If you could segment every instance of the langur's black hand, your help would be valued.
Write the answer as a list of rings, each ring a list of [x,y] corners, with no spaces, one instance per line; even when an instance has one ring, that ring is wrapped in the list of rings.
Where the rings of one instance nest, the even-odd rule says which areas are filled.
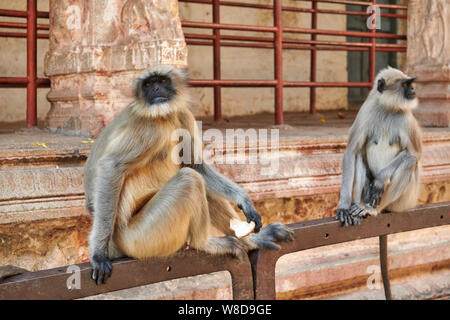
[[[90,262],[93,270],[92,269],[91,277],[96,283],[97,285],[104,284],[109,277],[111,276],[112,268],[112,264],[108,257],[102,254],[94,254]]]
[[[254,207],[250,200],[243,204],[238,204],[238,206],[243,212],[246,218],[248,223],[252,221],[255,223],[255,227],[254,231],[255,233],[259,232],[262,226],[261,218],[259,214]]]

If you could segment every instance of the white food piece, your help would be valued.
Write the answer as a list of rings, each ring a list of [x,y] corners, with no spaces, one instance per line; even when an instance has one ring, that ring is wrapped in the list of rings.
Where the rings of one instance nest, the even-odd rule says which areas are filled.
[[[252,221],[249,223],[242,221],[238,219],[231,219],[230,222],[230,228],[234,231],[237,238],[241,238],[246,236],[253,232],[253,231],[255,227],[255,223],[256,222]]]

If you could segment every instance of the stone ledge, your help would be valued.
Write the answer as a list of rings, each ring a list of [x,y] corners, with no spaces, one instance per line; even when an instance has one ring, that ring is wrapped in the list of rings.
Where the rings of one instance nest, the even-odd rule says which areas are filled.
[[[0,185],[4,186],[0,191],[0,224],[54,218],[68,217],[77,214],[86,215],[84,208],[83,167],[90,150],[90,143],[86,143],[86,138],[59,135],[41,131],[10,134],[0,134]],[[253,200],[264,206],[263,202],[283,199],[334,194],[339,192],[341,180],[341,163],[346,143],[345,130],[341,129],[337,137],[317,137],[293,135],[281,135],[279,153],[279,172],[268,176],[261,176],[258,166],[246,164],[240,165],[216,165],[217,169],[241,185],[250,195]],[[429,184],[433,184],[450,181],[450,133],[440,130],[430,130],[425,134],[422,179],[424,193]],[[214,151],[218,153],[234,152],[238,148]],[[47,148],[35,144],[35,142],[46,143]],[[440,188],[444,188],[444,193],[448,191],[444,183]],[[427,199],[429,195],[421,197]]]

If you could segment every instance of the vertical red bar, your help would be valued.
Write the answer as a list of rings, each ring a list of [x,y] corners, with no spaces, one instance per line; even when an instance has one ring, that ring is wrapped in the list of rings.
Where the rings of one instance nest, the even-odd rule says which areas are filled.
[[[310,68],[310,82],[316,82],[316,72],[317,54],[316,45],[311,45],[312,49],[310,55],[311,53]],[[316,111],[316,88],[311,86],[310,91],[310,113],[315,115]],[[313,11],[311,17],[311,29],[317,29],[317,11],[318,5],[316,1],[312,1],[312,7]],[[317,35],[312,33],[311,40],[317,40]]]
[[[279,125],[284,124],[283,113],[283,80],[282,67],[283,69],[282,60],[282,31],[282,0],[274,0],[274,25],[277,29],[274,35],[274,63],[275,79],[277,82],[275,89],[275,124]]]
[[[376,67],[376,39],[377,38],[373,37],[370,39],[371,45],[369,52],[369,82],[374,83]],[[376,33],[376,26],[377,22],[376,20],[377,16],[374,12],[376,4],[376,0],[373,0],[372,3],[373,8],[372,13],[373,16],[374,14],[374,18],[372,21],[372,26],[371,33],[374,34]]]
[[[217,80],[221,80],[221,60],[220,29],[214,29],[214,34],[215,38],[214,40],[213,47],[214,79]],[[221,102],[221,86],[214,86],[214,121],[218,122],[222,121]],[[220,23],[220,5],[219,0],[213,0],[213,23]]]
[[[28,82],[27,87],[27,112],[26,119],[28,128],[33,127],[37,125],[37,0],[28,0],[27,3],[27,78]]]

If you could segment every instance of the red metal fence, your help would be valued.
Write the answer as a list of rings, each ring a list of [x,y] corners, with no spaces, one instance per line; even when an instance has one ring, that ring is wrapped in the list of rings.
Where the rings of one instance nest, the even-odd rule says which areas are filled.
[[[28,127],[32,127],[37,125],[37,87],[49,87],[50,83],[49,79],[41,78],[37,78],[37,38],[48,38],[48,34],[43,34],[36,32],[39,30],[49,30],[49,24],[37,24],[37,18],[49,18],[49,12],[37,12],[37,0],[27,0],[27,11],[7,10],[0,9],[0,17],[13,17],[26,19],[26,23],[14,22],[0,22],[0,28],[15,29],[26,29],[26,33],[22,32],[0,32],[0,37],[27,38],[27,77],[0,77],[0,87],[27,87],[27,104],[26,119]]]
[[[366,7],[376,5],[376,0],[370,1],[314,0],[296,0],[306,2],[312,2],[311,8],[287,7],[282,5],[282,0],[274,0],[273,5],[254,3],[243,3],[235,1],[207,0],[179,0],[179,2],[194,3],[213,5],[213,19],[212,23],[183,21],[181,26],[186,27],[214,30],[211,35],[189,33],[185,33],[186,43],[192,45],[213,46],[214,80],[191,80],[190,85],[201,87],[214,87],[214,121],[222,121],[221,106],[221,87],[275,87],[275,124],[283,124],[283,87],[310,87],[310,113],[316,113],[316,87],[371,87],[375,76],[375,58],[376,52],[399,52],[406,51],[406,45],[394,44],[376,43],[376,38],[387,39],[406,40],[406,36],[386,33],[380,33],[374,28],[366,32],[327,30],[317,29],[317,14],[355,15],[370,16],[368,12],[328,9],[318,9],[318,2],[362,6]],[[274,48],[274,80],[221,80],[221,70],[220,47]],[[317,50],[369,51],[369,59],[368,82],[316,82]],[[273,10],[273,26],[261,26],[229,24],[220,23],[220,6],[226,6]],[[284,81],[282,69],[283,62],[282,49],[305,50],[311,51],[310,66],[310,81]],[[311,14],[311,28],[283,27],[282,16],[283,11]],[[273,37],[258,37],[227,35],[222,35],[219,30],[228,30],[269,32],[273,33]],[[342,36],[368,38],[370,42],[326,41],[317,39],[317,35]],[[379,9],[407,10],[407,5],[396,5],[378,4]],[[284,34],[311,34],[311,40],[302,40],[290,38]],[[407,19],[407,14],[387,13],[381,13],[380,17]],[[375,19],[371,22],[375,23]]]
[[[272,5],[255,3],[243,3],[236,1],[208,0],[178,0],[184,2],[212,5],[213,18],[211,23],[187,21],[182,22],[183,27],[213,30],[211,34],[185,33],[187,45],[213,46],[213,61],[214,75],[213,79],[195,80],[189,80],[190,85],[197,87],[214,87],[214,121],[222,121],[221,102],[221,87],[275,87],[275,124],[283,124],[283,87],[310,87],[310,113],[316,113],[316,87],[371,87],[375,74],[375,58],[376,52],[399,52],[406,51],[406,45],[396,44],[376,43],[376,38],[385,39],[406,40],[406,36],[387,33],[378,33],[375,28],[366,32],[327,30],[317,29],[317,14],[355,15],[370,16],[368,12],[317,8],[319,2],[363,6],[377,5],[376,1],[312,0],[296,0],[306,2],[311,2],[311,8],[303,8],[282,6],[282,0],[274,0]],[[48,38],[48,34],[38,33],[37,30],[48,30],[49,26],[45,24],[37,24],[37,18],[48,18],[49,14],[45,12],[38,12],[36,6],[37,0],[27,0],[27,11],[0,10],[0,16],[26,18],[27,23],[9,22],[0,22],[0,28],[28,29],[26,33],[10,32],[0,32],[0,37],[16,37],[27,38],[27,78],[0,77],[0,87],[27,87],[27,126],[31,127],[37,125],[36,99],[37,87],[49,87],[49,79],[37,78],[36,69],[36,44],[37,38]],[[274,80],[243,80],[221,79],[221,47],[273,48],[274,52]],[[318,50],[363,51],[369,51],[368,82],[318,82],[316,76],[317,54]],[[261,26],[234,24],[220,24],[220,6],[227,6],[259,9],[273,11],[273,26]],[[310,67],[310,81],[284,81],[282,68],[283,64],[282,49],[303,50],[311,50]],[[283,11],[311,14],[311,28],[283,27],[282,16]],[[370,42],[358,42],[317,40],[317,35],[342,36],[367,38]],[[268,32],[272,33],[273,37],[259,37],[239,35],[222,35],[221,30]],[[396,5],[378,4],[379,8],[407,11],[407,5]],[[311,34],[311,40],[295,39],[285,36],[285,34]],[[381,13],[381,16],[394,19],[405,19],[408,15],[393,13]]]

